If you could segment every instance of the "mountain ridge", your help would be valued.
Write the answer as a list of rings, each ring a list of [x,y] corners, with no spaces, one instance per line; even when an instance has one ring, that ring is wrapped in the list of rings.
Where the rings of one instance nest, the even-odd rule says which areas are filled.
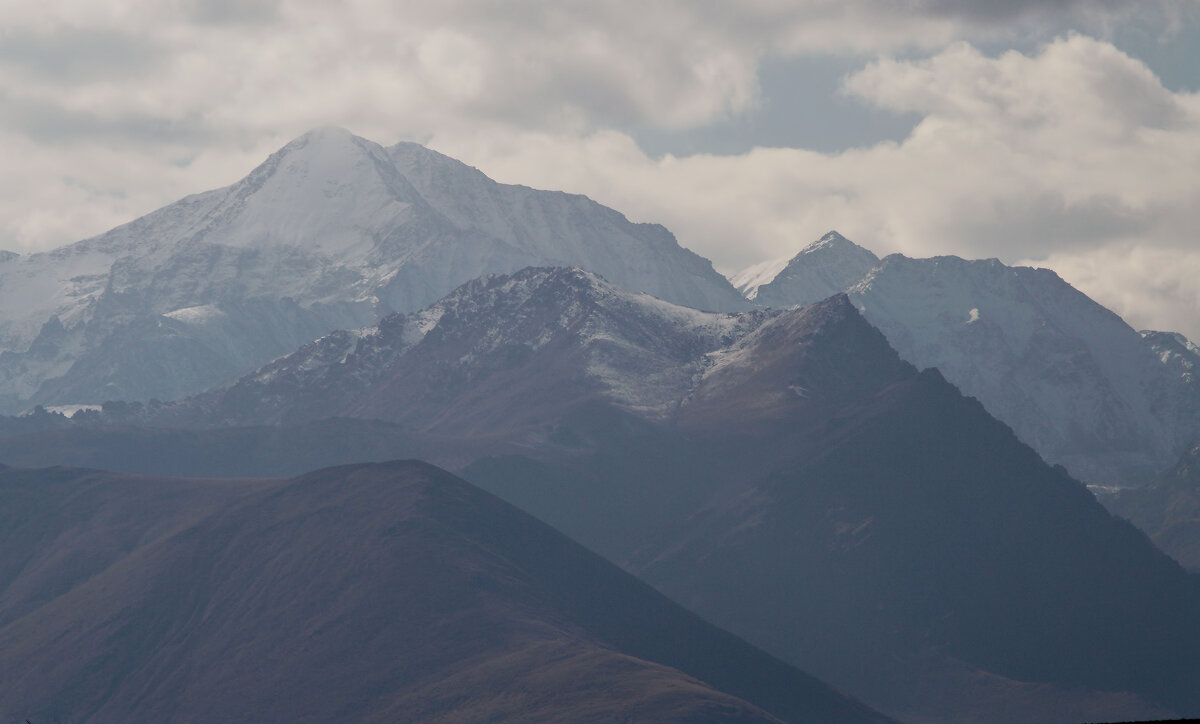
[[[903,357],[919,367],[936,367],[966,393],[980,399],[992,414],[1010,424],[1049,461],[1061,464],[1089,483],[1111,486],[1134,486],[1171,465],[1186,446],[1200,437],[1200,384],[1186,372],[1199,356],[1170,336],[1139,335],[1115,314],[1074,289],[1051,270],[1007,266],[996,259],[966,260],[951,255],[914,259],[896,253],[878,260],[869,251],[832,232],[794,256],[782,272],[758,288],[756,301],[782,306],[811,304],[810,295],[830,293],[829,268],[846,272],[840,279],[860,276],[842,288],[868,320],[881,330]],[[835,258],[816,258],[817,251]]]
[[[253,719],[393,721],[398,717],[437,721],[613,720],[722,721],[838,720],[883,723],[886,718],[715,628],[526,514],[424,462],[396,461],[321,470],[287,480],[217,481],[141,478],[69,469],[0,471],[0,494],[18,525],[6,527],[0,580],[0,711],[7,717],[80,721]],[[21,557],[22,535],[43,537],[37,556]],[[62,582],[64,570],[86,573]],[[757,705],[703,681],[739,692]]]
[[[427,149],[401,143],[390,150],[337,128],[322,128],[294,139],[235,184],[183,199],[98,236],[59,249],[0,261],[0,406],[11,411],[37,404],[99,403],[105,400],[173,399],[227,381],[330,331],[374,324],[387,313],[422,309],[464,282],[487,273],[511,272],[532,264],[572,264],[591,268],[626,287],[701,308],[741,309],[748,305],[704,259],[685,249],[661,226],[630,223],[624,216],[583,197],[497,184],[476,170]],[[118,353],[119,348],[142,345],[159,365],[143,368]],[[264,334],[263,315],[272,318],[274,334]],[[404,175],[403,165],[423,187],[419,191]],[[197,353],[208,359],[204,365],[188,366]],[[216,310],[203,320],[188,310]]]

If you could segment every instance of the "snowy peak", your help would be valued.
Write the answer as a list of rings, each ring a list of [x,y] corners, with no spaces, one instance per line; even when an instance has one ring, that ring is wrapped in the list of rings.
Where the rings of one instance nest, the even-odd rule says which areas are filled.
[[[850,241],[836,231],[830,231],[818,240],[808,245],[797,254],[773,277],[751,290],[748,283],[742,291],[759,304],[772,307],[799,306],[810,304],[847,289],[865,276],[880,261],[874,253]]]
[[[443,314],[471,317],[473,325],[480,326],[480,319],[491,323],[515,316],[530,322],[535,321],[549,329],[565,328],[587,317],[604,317],[616,324],[635,318],[659,321],[663,324],[698,330],[723,330],[735,316],[727,313],[705,312],[667,302],[647,294],[628,291],[612,284],[599,275],[576,267],[530,267],[508,275],[491,275],[468,282],[431,307]]]
[[[856,244],[845,237],[835,230],[830,230],[818,240],[812,243],[800,252],[800,255],[811,253],[824,249],[830,249],[839,251],[839,253],[864,253],[874,255],[863,247]]]
[[[906,359],[921,367],[937,367],[965,393],[975,397],[1050,462],[1062,464],[1075,476],[1088,482],[1109,485],[1133,485],[1169,464],[1197,431],[1197,418],[1188,413],[1182,383],[1120,317],[1079,292],[1050,270],[1008,266],[995,259],[967,260],[951,256],[917,259],[891,254],[848,292],[856,305]]]
[[[365,249],[369,231],[384,231],[389,227],[414,217],[413,207],[424,206],[420,195],[395,168],[383,147],[334,126],[313,130],[287,144],[249,174],[247,178],[231,187],[220,207],[208,217],[205,240],[238,247],[293,247],[337,257],[356,249]]]
[[[704,353],[731,343],[761,323],[764,312],[737,314],[703,312],[618,288],[593,273],[576,268],[528,268],[512,274],[484,276],[468,282],[422,312],[388,316],[377,327],[328,335],[242,379],[229,389],[200,396],[169,414],[191,415],[190,410],[215,410],[222,421],[254,424],[348,416],[380,419],[445,432],[514,430],[535,419],[548,419],[580,401],[599,399],[651,417],[663,417],[685,393],[704,365]]]
[[[483,434],[509,436],[549,424],[580,405],[600,402],[650,420],[678,419],[691,427],[763,422],[806,414],[824,405],[852,400],[915,372],[865,320],[844,293],[805,308],[732,314],[702,312],[617,288],[596,275],[576,268],[529,268],[510,275],[494,275],[470,281],[421,313],[391,317],[375,329],[330,335],[242,380],[228,391],[207,396],[191,407],[218,411],[223,419],[247,424],[337,416],[384,420],[439,434]]]
[[[862,316],[845,294],[838,294],[817,303],[768,315],[763,322],[730,346],[712,353],[703,377],[681,411],[683,422],[689,425],[727,427],[731,421],[741,425],[775,421],[809,414],[827,404],[845,405],[917,373]]]
[[[410,312],[424,308],[472,278],[535,266],[576,266],[601,275],[615,285],[699,309],[740,310],[750,306],[706,260],[685,249],[662,226],[630,223],[623,215],[581,196],[499,184],[472,167],[417,145],[402,143],[387,149],[338,127],[313,129],[282,147],[242,180],[230,186],[190,196],[101,235],[57,250],[0,262],[0,352],[0,406],[16,411],[32,405],[182,397],[249,371],[331,330],[364,327],[393,312]],[[69,336],[52,357],[26,354],[49,317],[57,315]],[[126,350],[142,347],[163,350],[164,324],[176,330],[174,348],[151,367]],[[195,307],[214,310],[223,322],[200,330],[178,316]],[[197,372],[184,378],[174,372],[184,366]]]
[[[843,290],[868,321],[880,330],[903,358],[921,368],[936,367],[957,387],[980,401],[1050,462],[1064,464],[1074,475],[1091,483],[1132,485],[1170,464],[1181,448],[1200,433],[1200,353],[1186,341],[1165,333],[1136,333],[1119,316],[1080,293],[1051,270],[1008,266],[997,259],[968,260],[953,256],[914,258],[895,253],[882,259],[832,231],[782,265],[765,264],[735,277],[739,288],[758,305],[776,307],[801,306]]]

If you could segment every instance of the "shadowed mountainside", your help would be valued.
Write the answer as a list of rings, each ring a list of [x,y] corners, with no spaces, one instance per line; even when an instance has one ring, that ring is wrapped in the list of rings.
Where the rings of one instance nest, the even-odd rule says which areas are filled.
[[[326,469],[292,479],[220,481],[142,478],[73,469],[0,470],[0,700],[0,718],[80,721],[394,721],[399,718],[429,721],[885,721],[877,714],[697,618],[610,564],[499,500],[425,463],[398,462]]]
[[[1157,477],[1144,487],[1121,490],[1101,497],[1102,502],[1118,515],[1127,518],[1140,528],[1148,532],[1157,545],[1191,571],[1200,572],[1200,443],[1189,448],[1174,468]]]
[[[306,462],[340,453],[359,455],[397,451],[439,463],[558,528],[717,623],[896,716],[929,721],[1059,721],[1142,718],[1200,711],[1199,584],[1132,527],[1107,513],[1079,482],[1043,462],[1006,427],[934,371],[917,372],[842,294],[803,309],[730,315],[706,314],[623,292],[580,270],[531,270],[472,282],[425,312],[391,318],[377,329],[323,339],[221,391],[161,409],[155,422],[191,420],[213,427],[194,431],[57,430],[6,440],[0,454],[29,463],[39,454],[110,460],[106,447],[132,451],[124,465],[163,465],[162,458],[136,459],[164,440],[176,451],[166,465],[189,460],[194,474],[294,466],[290,444]],[[289,421],[301,424],[222,431],[222,423]],[[386,422],[316,419],[329,414],[385,418]]]

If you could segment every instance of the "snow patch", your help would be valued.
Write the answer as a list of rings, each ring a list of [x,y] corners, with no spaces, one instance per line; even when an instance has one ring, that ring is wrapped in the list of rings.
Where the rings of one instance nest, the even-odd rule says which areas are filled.
[[[749,300],[756,299],[760,287],[773,281],[791,261],[791,257],[783,257],[758,263],[728,276],[730,283]]]
[[[43,409],[50,413],[58,413],[63,415],[68,418],[81,411],[101,411],[101,406],[93,404],[69,404],[65,405],[57,405],[47,406]]]
[[[214,305],[201,305],[177,309],[161,315],[187,324],[202,325],[227,317],[226,313]]]

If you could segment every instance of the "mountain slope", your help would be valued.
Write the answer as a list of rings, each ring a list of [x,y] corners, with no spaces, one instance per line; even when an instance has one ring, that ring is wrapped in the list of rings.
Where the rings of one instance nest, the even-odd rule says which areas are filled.
[[[1184,344],[1163,335],[1142,337],[1113,313],[1081,294],[1051,271],[1007,266],[996,260],[968,260],[947,256],[916,260],[895,254],[878,261],[870,252],[832,232],[794,257],[774,279],[757,287],[756,302],[773,306],[804,305],[836,291],[845,291],[864,316],[883,332],[904,358],[920,367],[935,367],[964,392],[979,399],[991,413],[1008,424],[1046,459],[1065,466],[1076,476],[1096,485],[1134,485],[1169,466],[1189,443],[1200,437],[1200,387],[1187,379],[1182,368],[1193,356]],[[1156,350],[1154,341],[1175,343],[1179,350]],[[1174,359],[1179,370],[1167,366]]]
[[[1184,454],[1177,465],[1140,487],[1115,491],[1101,496],[1100,500],[1114,513],[1126,518],[1148,533],[1157,545],[1187,569],[1200,573],[1200,444],[1195,444]]]
[[[468,280],[487,273],[510,272],[532,264],[572,264],[595,270],[621,286],[705,309],[739,309],[746,304],[708,262],[681,247],[663,227],[635,223],[583,197],[498,184],[465,165],[410,143],[387,149],[337,128],[322,128],[290,142],[238,183],[187,198],[97,237],[49,252],[0,260],[0,404],[13,411],[37,402],[45,404],[176,398],[234,378],[329,331],[372,324],[387,313],[420,309]]]
[[[712,269],[711,262],[679,246],[671,232],[658,224],[632,224],[621,214],[580,195],[496,183],[475,168],[414,143],[400,143],[386,149],[395,165],[430,205],[459,228],[473,229],[521,250],[541,266],[576,266],[603,277],[623,289],[647,293],[676,304],[704,310],[728,311],[746,308],[744,302],[730,285]],[[515,271],[524,265],[484,269],[442,286],[438,297],[466,280],[487,273]],[[431,298],[416,306],[428,304]]]
[[[290,480],[224,482],[126,478],[87,470],[0,471],[0,493],[18,524],[4,527],[3,616],[0,621],[0,710],[6,718],[94,721],[335,720],[542,721],[780,721],[842,721],[881,722],[884,718],[687,613],[634,579],[511,507],[427,464],[406,462],[327,469]],[[30,589],[30,580],[60,583],[16,607],[11,592]],[[31,557],[12,551],[32,534],[42,539]],[[89,562],[86,571],[62,561],[72,557]],[[113,555],[97,556],[96,543]]]
[[[346,416],[385,420],[440,434],[472,434],[509,432],[544,423],[574,406],[600,398],[653,418],[666,418],[688,392],[707,363],[705,355],[736,340],[770,316],[760,312],[740,314],[707,313],[672,305],[647,295],[626,292],[580,269],[531,268],[509,275],[497,275],[470,282],[418,314],[389,316],[374,328],[330,335],[274,362],[226,389],[209,392],[163,411],[158,424],[200,419],[210,423],[260,424]]]
[[[749,475],[742,491],[713,503],[682,526],[675,544],[636,555],[629,568],[687,606],[798,664],[808,666],[902,719],[1060,721],[1158,716],[1154,705],[1194,713],[1200,705],[1192,693],[1200,677],[1200,660],[1194,654],[1200,635],[1189,611],[1200,602],[1200,587],[1129,524],[1113,519],[1081,485],[1048,466],[973,401],[963,397],[932,370],[888,386],[868,400],[826,417],[826,422],[777,432],[775,460]],[[708,426],[709,440],[723,434]],[[1141,702],[1119,692],[1138,692]]]

